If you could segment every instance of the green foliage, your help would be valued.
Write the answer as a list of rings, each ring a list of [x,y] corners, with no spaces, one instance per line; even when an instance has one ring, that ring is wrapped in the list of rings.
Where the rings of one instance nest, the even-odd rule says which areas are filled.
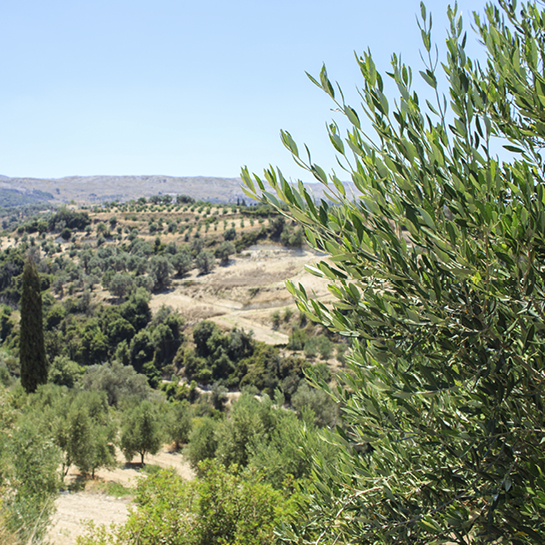
[[[60,304],[54,304],[47,309],[44,314],[44,326],[46,330],[51,330],[59,325],[62,321],[66,315],[66,310],[64,306]]]
[[[295,329],[289,337],[287,348],[293,350],[303,350],[303,349],[308,338],[308,335],[306,331],[302,329]]]
[[[201,274],[208,274],[215,266],[216,262],[213,254],[205,250],[201,250],[197,255],[195,259],[195,265],[199,270]]]
[[[188,401],[170,404],[168,413],[166,418],[165,427],[166,434],[169,439],[174,442],[177,450],[180,449],[181,445],[188,443],[190,434],[192,429],[192,411]]]
[[[78,380],[84,373],[84,369],[75,362],[70,360],[67,356],[55,356],[49,370],[48,379],[52,384],[63,385],[72,388],[76,384]]]
[[[198,469],[199,463],[205,460],[211,459],[215,457],[217,446],[217,441],[216,432],[218,425],[217,421],[210,417],[204,417],[195,419],[192,430],[189,436],[189,444],[187,448],[187,455],[191,465],[194,469]]]
[[[111,468],[116,466],[114,448],[117,431],[117,427],[112,417],[103,392],[69,390],[52,385],[39,387],[37,393],[29,398],[28,418],[32,418],[41,423],[42,433],[49,436],[62,453],[61,475],[63,479],[72,465],[76,466],[82,474],[94,476],[95,470],[101,467]]]
[[[130,345],[130,359],[132,365],[137,372],[143,372],[144,366],[147,363],[151,363],[154,355],[154,347],[150,332],[146,328],[138,332],[132,339]]]
[[[262,400],[257,400],[253,395],[243,394],[233,406],[228,418],[221,423],[216,432],[216,436],[218,440],[218,447],[215,454],[217,459],[227,467],[234,464],[243,467],[248,466],[249,450],[252,439],[261,439],[273,428],[275,423],[273,419],[275,412],[272,408],[272,403],[268,397]]]
[[[209,340],[213,338],[219,332],[219,328],[214,322],[203,320],[196,325],[193,330],[193,338],[196,348],[196,354],[201,357],[207,357],[214,351],[214,347],[210,345]]]
[[[189,444],[186,451],[192,466],[200,473],[200,461],[214,458],[228,468],[234,464],[242,468],[247,467],[259,471],[267,482],[280,489],[287,478],[303,479],[309,476],[313,457],[319,449],[321,458],[329,463],[334,464],[336,447],[319,445],[318,430],[313,422],[315,415],[311,410],[303,409],[304,415],[303,420],[298,419],[295,413],[282,408],[282,399],[280,395],[274,402],[266,395],[259,399],[245,391],[232,406],[228,415],[220,421],[207,417],[197,419],[189,438]],[[329,405],[335,413],[335,408],[330,401]]]
[[[67,241],[71,238],[72,234],[72,232],[69,228],[65,227],[61,232],[61,237],[66,241]]]
[[[149,322],[152,316],[149,304],[151,298],[149,294],[146,290],[140,288],[136,290],[136,292],[132,293],[127,302],[120,306],[120,312],[123,317],[130,322],[137,331],[145,327]]]
[[[300,227],[295,228],[294,230],[289,228],[290,227],[285,226],[281,234],[280,239],[282,243],[286,246],[294,248],[300,248],[303,244],[304,240],[304,236],[303,229]]]
[[[273,327],[273,329],[278,329],[279,325],[280,327],[281,319],[280,311],[276,310],[272,312],[270,316]]]
[[[236,229],[233,227],[230,228],[225,230],[224,235],[224,240],[227,241],[231,241],[235,239],[236,237]]]
[[[237,372],[240,377],[240,387],[253,386],[271,396],[284,380],[289,379],[299,379],[303,377],[303,370],[309,364],[300,358],[291,356],[280,356],[278,348],[267,345],[263,343],[258,343],[252,355],[240,361],[237,366]]]
[[[15,280],[23,271],[25,261],[23,253],[19,248],[8,248],[0,253],[0,291],[2,292],[4,299],[7,299],[17,303],[20,295],[15,285]]]
[[[400,94],[390,102],[384,93],[385,83],[368,52],[356,58],[363,78],[362,112],[357,113],[329,81],[325,66],[313,82],[331,97],[350,129],[343,138],[336,123],[329,124],[330,139],[358,194],[354,199],[334,172],[328,176],[320,166],[302,158],[289,132],[281,137],[297,162],[325,186],[335,206],[315,202],[305,186],[291,187],[277,170],[264,174],[272,193],[259,178],[242,173],[250,197],[264,191],[264,199],[301,223],[312,246],[332,256],[312,269],[316,275],[329,279],[336,302],[330,307],[310,298],[303,286],[288,285],[300,308],[318,322],[353,340],[349,367],[333,393],[343,405],[344,421],[336,440],[343,448],[337,466],[317,461],[319,478],[309,489],[305,514],[284,532],[284,540],[295,543],[494,543],[537,544],[545,541],[545,482],[542,477],[545,416],[543,409],[544,327],[543,312],[545,237],[545,198],[542,150],[545,139],[545,88],[542,71],[545,17],[535,4],[500,1],[499,7],[488,5],[483,19],[476,17],[475,24],[489,57],[482,68],[465,53],[466,37],[458,10],[449,8],[450,27],[445,58],[441,65],[434,59],[430,36],[431,20],[423,6],[420,25],[425,49],[422,77],[436,99],[434,105],[411,90],[412,71],[394,55],[389,76]],[[492,155],[491,137],[498,139],[513,156],[509,162]],[[449,87],[449,97],[439,95],[437,67],[442,65]],[[373,135],[364,131],[362,118],[370,119]]]
[[[228,265],[230,256],[236,252],[235,245],[227,240],[217,248],[215,252],[215,257],[219,259],[222,266]]]
[[[134,289],[134,283],[133,279],[130,274],[124,273],[119,273],[114,275],[111,279],[108,284],[108,289],[112,295],[121,298],[125,297],[128,294]]]
[[[170,545],[213,545],[217,544],[252,545],[268,545],[274,539],[273,530],[287,515],[293,512],[294,502],[260,481],[259,475],[229,471],[217,464],[209,462],[200,466],[204,479],[186,482],[172,471],[163,470],[139,481],[135,497],[136,508],[132,511],[126,525],[109,530],[90,525],[89,531],[85,536],[78,538],[78,545],[105,545],[122,544],[155,545],[159,543]]]
[[[329,360],[332,354],[333,350],[333,344],[331,340],[325,335],[321,335],[317,337],[317,345],[318,351],[322,359]]]
[[[48,219],[48,229],[52,232],[58,232],[65,228],[72,230],[84,230],[86,226],[90,224],[90,220],[87,212],[73,210],[66,207],[62,207]]]
[[[250,468],[263,474],[263,479],[277,489],[282,490],[286,488],[287,482],[293,479],[300,481],[305,481],[310,478],[313,466],[313,459],[317,456],[328,465],[334,465],[339,451],[336,446],[321,441],[321,432],[314,424],[313,420],[314,414],[310,412],[305,414],[303,419],[299,419],[292,411],[281,410],[276,409],[273,413],[274,417],[274,425],[270,427],[266,434],[251,438],[248,450],[248,464]]]
[[[0,306],[0,342],[3,342],[10,335],[14,328],[14,323],[11,314],[12,314],[10,306],[5,305]]]
[[[204,545],[227,543],[250,545],[261,545],[269,544],[273,538],[273,530],[289,510],[289,505],[279,492],[274,490],[271,486],[260,482],[258,475],[246,474],[237,475],[224,469],[221,465],[209,462],[201,464],[200,471],[203,477],[199,482],[198,493],[198,515],[195,522],[196,543]]]
[[[318,352],[318,341],[317,337],[311,336],[313,337],[308,337],[303,347],[305,355],[309,358],[315,358]]]
[[[47,383],[47,361],[44,342],[42,315],[42,303],[39,277],[34,262],[29,259],[24,266],[22,283],[20,332],[19,341],[19,349],[21,368],[21,382],[27,393],[35,391],[38,385]]]
[[[154,291],[162,291],[169,287],[171,283],[171,276],[173,271],[173,267],[167,257],[160,255],[156,255],[151,258],[149,262],[149,273],[154,282]]]
[[[130,462],[135,454],[139,454],[141,459],[141,464],[144,465],[144,458],[146,454],[156,454],[159,450],[162,444],[163,436],[163,422],[157,406],[149,401],[145,400],[137,405],[129,408],[124,413],[120,440],[121,448],[126,459]]]
[[[264,228],[258,230],[243,232],[240,237],[235,240],[235,245],[236,251],[240,253],[243,250],[255,244],[260,240],[266,239],[268,234],[266,229]]]
[[[98,364],[87,367],[84,374],[81,379],[81,385],[84,390],[93,391],[105,392],[107,401],[110,406],[118,407],[124,399],[131,398],[141,400],[147,399],[150,395],[151,391],[145,376],[136,372],[133,367],[124,365],[116,360],[111,363]]]
[[[195,202],[194,198],[187,195],[181,194],[180,194],[176,196],[176,202],[179,204],[191,204]]]
[[[171,263],[178,276],[183,276],[191,270],[192,266],[192,258],[190,252],[184,247],[181,251],[177,252],[169,257]]]
[[[337,412],[337,406],[329,395],[321,389],[317,389],[310,387],[307,383],[303,382],[292,396],[291,401],[293,407],[301,417],[307,412],[309,418],[312,418],[316,426],[333,428],[337,422],[338,417]]]
[[[3,388],[0,392],[0,420],[1,424],[0,441],[0,489],[2,493],[2,500],[0,504],[0,514],[8,528],[23,543],[38,541],[44,535],[53,507],[53,498],[58,489],[57,467],[60,461],[60,453],[52,441],[41,432],[36,419],[20,417],[9,408],[9,399]],[[2,537],[0,525],[0,537]]]
[[[154,363],[160,369],[164,364],[172,362],[177,351],[184,339],[181,329],[184,323],[183,318],[169,306],[162,305],[156,314],[152,323],[152,328],[151,339],[155,348]]]

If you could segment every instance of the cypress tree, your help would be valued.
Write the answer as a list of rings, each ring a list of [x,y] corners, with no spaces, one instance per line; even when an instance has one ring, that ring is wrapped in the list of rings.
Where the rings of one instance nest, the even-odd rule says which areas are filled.
[[[38,385],[47,383],[47,362],[44,343],[42,313],[42,301],[40,287],[40,280],[34,262],[29,258],[24,265],[22,284],[22,292],[20,310],[21,314],[20,329],[20,339],[19,343],[20,351],[21,383],[28,394],[35,391]]]

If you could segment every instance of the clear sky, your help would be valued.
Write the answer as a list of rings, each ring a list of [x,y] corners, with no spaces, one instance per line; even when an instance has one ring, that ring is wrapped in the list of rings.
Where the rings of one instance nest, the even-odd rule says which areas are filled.
[[[238,176],[243,164],[258,173],[269,164],[278,165],[290,177],[302,175],[279,140],[279,129],[289,130],[299,144],[308,143],[316,162],[326,168],[334,165],[324,126],[332,117],[330,100],[305,76],[305,70],[316,76],[325,61],[330,79],[338,81],[351,99],[360,80],[354,54],[370,48],[380,68],[387,69],[391,53],[401,53],[404,60],[419,69],[420,34],[414,18],[419,11],[420,0],[152,0],[2,0],[0,7],[0,174],[15,177],[59,177],[71,175],[159,174],[177,176]],[[434,18],[434,33],[437,41],[444,42],[447,1],[429,0],[426,5]],[[483,11],[484,0],[462,0],[458,2],[469,30],[471,10]],[[479,51],[474,34],[469,33],[471,51]]]

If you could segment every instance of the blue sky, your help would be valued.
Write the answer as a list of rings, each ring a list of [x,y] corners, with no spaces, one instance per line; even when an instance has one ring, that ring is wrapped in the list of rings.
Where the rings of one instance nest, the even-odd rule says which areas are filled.
[[[299,144],[307,143],[316,162],[327,168],[335,165],[324,126],[333,116],[329,99],[306,78],[305,71],[317,75],[324,61],[331,79],[339,82],[354,105],[359,77],[354,55],[370,48],[379,67],[387,70],[391,52],[401,53],[406,62],[420,69],[420,39],[414,16],[419,12],[419,0],[370,1],[366,0],[198,0],[2,0],[0,7],[0,31],[2,38],[0,53],[0,173],[8,176],[49,177],[80,175],[159,174],[177,176],[238,176],[242,165],[257,173],[269,164],[278,165],[288,176],[305,178],[280,142],[279,129],[288,129]],[[444,41],[447,1],[435,0],[426,3],[434,18],[434,35],[439,42]],[[483,11],[484,0],[458,1],[469,30],[470,10]],[[470,31],[470,51],[480,51]]]

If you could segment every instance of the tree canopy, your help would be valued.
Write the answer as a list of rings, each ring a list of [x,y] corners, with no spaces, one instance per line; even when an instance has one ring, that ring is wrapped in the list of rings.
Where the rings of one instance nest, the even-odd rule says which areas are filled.
[[[422,34],[424,68],[419,72],[430,91],[418,94],[412,89],[413,71],[394,55],[388,77],[399,91],[394,101],[385,95],[385,81],[369,52],[356,56],[363,80],[359,110],[346,103],[342,91],[330,82],[325,66],[313,82],[330,96],[349,128],[344,136],[335,121],[327,129],[344,173],[327,173],[309,157],[304,158],[288,131],[281,138],[298,164],[325,186],[327,199],[317,203],[304,184],[290,185],[279,170],[267,170],[263,179],[242,170],[248,196],[259,197],[302,224],[311,246],[330,255],[309,270],[330,280],[330,290],[337,300],[330,306],[312,299],[302,285],[287,284],[302,311],[353,341],[347,370],[333,394],[341,405],[343,422],[331,440],[344,446],[336,466],[317,462],[317,478],[310,484],[302,517],[283,530],[283,540],[295,543],[541,543],[545,542],[544,417],[544,312],[545,204],[543,150],[545,139],[545,79],[543,75],[545,44],[545,14],[536,4],[501,1],[488,4],[482,17],[475,14],[474,25],[488,55],[484,65],[469,58],[465,50],[467,36],[457,7],[448,10],[450,26],[445,57],[440,63],[431,39],[431,19],[422,3],[419,24]],[[356,193],[347,192],[342,176],[350,176]],[[446,97],[439,91],[445,80],[449,87]]]
[[[46,383],[48,374],[47,363],[44,341],[42,317],[42,302],[39,277],[34,262],[28,258],[24,265],[22,281],[20,337],[19,347],[20,351],[21,377],[21,382],[27,393],[35,391],[38,385]]]

